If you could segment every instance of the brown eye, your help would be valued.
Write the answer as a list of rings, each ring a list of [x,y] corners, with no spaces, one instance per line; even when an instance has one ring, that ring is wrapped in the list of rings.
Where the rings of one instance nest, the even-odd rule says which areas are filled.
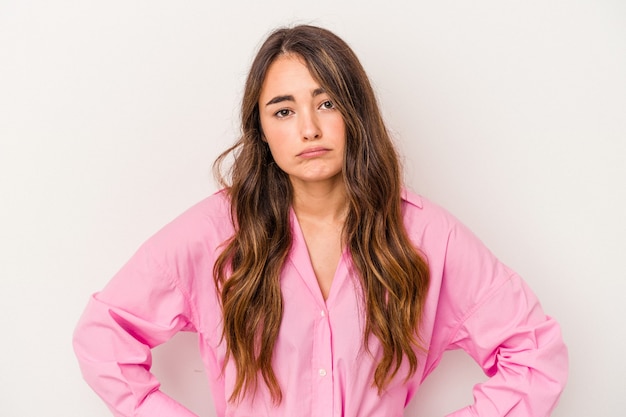
[[[321,107],[325,109],[330,109],[334,108],[334,105],[329,99],[321,104]]]
[[[283,118],[289,116],[291,113],[291,111],[287,109],[282,109],[278,111],[275,114],[276,117]]]

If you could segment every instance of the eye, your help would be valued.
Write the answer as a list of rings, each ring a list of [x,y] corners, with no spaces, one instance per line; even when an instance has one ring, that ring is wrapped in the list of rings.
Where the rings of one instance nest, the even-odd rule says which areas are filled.
[[[320,106],[320,108],[327,109],[331,109],[335,108],[335,107],[332,101],[328,100],[326,101],[324,101]]]
[[[292,113],[291,110],[287,109],[279,109],[274,115],[279,118],[284,118],[288,116]]]

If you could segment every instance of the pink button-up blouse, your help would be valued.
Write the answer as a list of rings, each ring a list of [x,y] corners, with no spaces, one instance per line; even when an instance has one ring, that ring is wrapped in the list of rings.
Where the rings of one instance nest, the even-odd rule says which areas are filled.
[[[190,417],[195,415],[160,390],[158,380],[150,373],[151,357],[150,349],[170,339],[177,331],[196,331],[218,416],[239,417],[335,417],[398,417],[426,377],[435,369],[445,350],[462,348],[479,364],[490,379],[474,388],[475,403],[450,415],[456,417],[547,417],[555,406],[567,378],[567,352],[557,323],[544,313],[536,297],[518,275],[500,262],[471,232],[446,211],[418,195],[405,191],[403,197],[403,218],[410,238],[426,257],[432,275],[420,336],[428,351],[418,353],[419,370],[406,381],[406,363],[381,396],[373,385],[373,374],[382,351],[376,337],[370,337],[368,353],[363,347],[364,318],[359,282],[351,273],[349,254],[344,253],[337,268],[327,301],[322,297],[296,217],[292,211],[293,244],[281,275],[284,315],[274,354],[273,367],[283,392],[283,401],[275,406],[261,378],[256,394],[238,403],[227,402],[235,382],[235,366],[229,362],[224,367],[225,351],[221,336],[221,312],[212,272],[220,247],[233,233],[228,198],[220,191],[196,205],[151,237],[103,289],[92,296],[77,326],[73,344],[85,379],[106,403],[116,417]]]

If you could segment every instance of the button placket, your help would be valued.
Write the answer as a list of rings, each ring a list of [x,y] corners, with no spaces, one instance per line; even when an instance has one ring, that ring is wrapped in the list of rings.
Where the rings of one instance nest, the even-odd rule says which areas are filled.
[[[333,416],[333,404],[332,351],[331,328],[330,330],[329,311],[325,308],[320,308],[316,325],[314,346],[315,344],[315,353],[311,364],[313,367],[314,377],[317,381],[314,385],[313,389],[314,395],[313,404],[315,416]]]

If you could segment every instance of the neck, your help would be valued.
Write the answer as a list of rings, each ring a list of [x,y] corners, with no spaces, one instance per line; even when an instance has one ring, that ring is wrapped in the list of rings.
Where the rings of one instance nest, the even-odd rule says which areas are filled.
[[[294,192],[293,201],[293,208],[298,218],[304,218],[322,220],[333,222],[339,222],[343,223],[347,210],[347,203],[346,192],[343,180],[339,179],[339,181],[318,183],[292,183]]]

